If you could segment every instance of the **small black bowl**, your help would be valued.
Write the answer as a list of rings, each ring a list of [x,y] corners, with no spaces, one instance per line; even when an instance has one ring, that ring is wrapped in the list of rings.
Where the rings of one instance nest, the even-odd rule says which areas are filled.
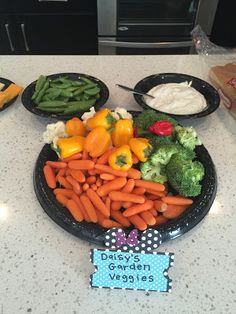
[[[36,104],[33,102],[31,98],[33,94],[35,89],[36,81],[34,81],[24,89],[21,98],[22,103],[26,109],[34,114],[44,117],[56,118],[62,120],[66,120],[76,116],[81,117],[82,116],[84,112],[80,112],[73,114],[69,115],[57,114],[43,111],[36,108]],[[92,76],[86,74],[76,73],[58,73],[56,74],[48,75],[47,77],[51,79],[56,79],[60,77],[65,76],[70,79],[72,80],[76,80],[80,77],[88,78],[89,79],[96,83],[99,87],[101,91],[100,92],[100,98],[95,102],[94,107],[96,111],[98,110],[105,104],[109,97],[109,91],[107,86],[100,80],[99,79]]]
[[[150,109],[154,110],[160,113],[168,114],[170,116],[177,119],[181,119],[198,118],[208,115],[215,111],[219,107],[220,101],[220,97],[216,89],[211,85],[205,81],[190,75],[177,73],[160,73],[162,74],[157,74],[149,76],[145,78],[140,81],[135,85],[134,89],[140,90],[145,93],[148,93],[149,90],[155,86],[162,84],[169,83],[173,83],[192,82],[191,87],[195,88],[199,92],[205,97],[207,105],[206,109],[200,112],[193,114],[173,114],[159,111],[151,107],[144,102],[143,96],[134,93],[134,97],[137,103],[145,110]]]
[[[5,84],[4,88],[1,90],[4,91],[10,84],[14,83],[13,84],[15,83],[7,79],[0,77],[0,83],[1,83]],[[16,97],[15,97],[4,105],[1,109],[0,107],[0,112],[6,109],[15,102],[18,97],[17,95]]]

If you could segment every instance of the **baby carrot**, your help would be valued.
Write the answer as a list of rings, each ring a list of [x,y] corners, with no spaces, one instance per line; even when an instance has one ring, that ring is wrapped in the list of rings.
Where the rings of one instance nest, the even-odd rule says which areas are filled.
[[[98,187],[97,188],[96,184],[92,184],[91,187],[94,191],[97,191]]]
[[[106,197],[105,204],[109,211],[110,213],[111,207],[111,201],[109,197]]]
[[[160,215],[156,217],[156,225],[159,225],[164,223],[168,221],[168,219],[162,215]]]
[[[169,204],[168,203],[167,208],[163,214],[164,217],[171,219],[177,218],[179,216],[186,210],[187,206],[188,205],[181,205]]]
[[[66,162],[73,160],[81,159],[82,158],[82,154],[81,153],[77,153],[75,154],[74,154],[68,157],[61,159],[61,161]]]
[[[119,190],[125,185],[127,181],[126,178],[119,177],[103,185],[98,188],[97,192],[99,196],[104,196],[108,194],[110,192],[115,190]]]
[[[96,209],[98,209],[105,217],[109,218],[110,214],[110,212],[109,210],[102,200],[98,195],[96,192],[91,189],[88,189],[86,192],[87,195],[90,200]]]
[[[97,215],[94,207],[89,198],[84,194],[80,196],[80,199],[84,207],[87,212],[88,215],[92,222],[96,223],[97,221]]]
[[[112,169],[110,166],[98,164],[95,164],[95,169],[100,170],[104,173],[109,173],[119,177],[127,177],[128,173],[125,171]]]
[[[134,191],[133,189],[132,193],[140,195],[143,195],[146,191],[146,189],[144,188],[139,187],[141,188],[134,188]]]
[[[88,183],[84,183],[82,187],[83,191],[87,191],[89,188],[89,184]]]
[[[123,215],[120,211],[111,210],[111,216],[112,218],[123,226],[125,227],[129,227],[131,224],[129,220],[125,217]]]
[[[88,178],[87,176],[86,182],[89,184],[94,184],[96,181],[96,177],[94,176],[89,176]]]
[[[135,180],[135,186],[140,187],[145,187],[143,188],[150,189],[156,191],[163,191],[165,190],[165,186],[163,184],[157,183],[151,181],[141,180]]]
[[[82,213],[83,216],[85,221],[87,222],[91,222],[91,220],[88,215],[87,212],[84,207],[79,197],[79,196],[74,193],[72,194],[72,198],[76,203]]]
[[[124,202],[123,201],[122,207],[127,208],[132,207],[130,206],[136,205],[132,202],[126,202],[128,201]]]
[[[154,203],[154,208],[159,212],[163,212],[167,210],[167,204],[160,200],[155,200]]]
[[[145,198],[142,196],[136,194],[121,192],[117,191],[113,191],[109,193],[110,198],[114,201],[118,201],[127,202],[125,201],[137,203],[141,204],[145,202]]]
[[[146,194],[147,199],[154,200],[160,200],[160,197],[152,194],[147,193],[149,194]]]
[[[81,170],[90,170],[94,168],[94,162],[91,160],[72,160],[74,161],[70,161],[68,162],[68,166],[70,169]]]
[[[100,176],[101,179],[104,180],[110,180],[108,181],[113,180],[115,179],[115,176],[111,174],[105,173],[101,173]]]
[[[113,220],[109,219],[108,220],[107,218],[103,220],[102,225],[103,227],[108,229],[115,228],[119,228],[123,226],[119,223]]]
[[[61,205],[66,206],[67,203],[69,199],[64,195],[62,194],[57,194],[56,197],[57,200]]]
[[[132,168],[131,167],[128,171],[128,177],[131,178],[136,179],[140,179],[141,177],[141,172],[139,170]]]
[[[89,153],[88,152],[84,150],[82,153],[82,160],[88,160],[89,158]]]
[[[102,182],[101,178],[98,178],[96,182],[96,184],[99,188],[102,184]]]
[[[165,192],[163,190],[163,192],[151,190],[152,189],[147,189],[146,192],[153,195],[160,197],[164,197],[165,196]]]
[[[131,193],[132,192],[135,185],[135,183],[134,179],[128,179],[127,183],[126,184],[122,189],[121,192]]]
[[[139,213],[150,209],[153,208],[153,201],[149,200],[147,200],[142,204],[140,204],[132,206],[125,210],[123,213],[124,216],[127,217],[135,215]]]
[[[145,221],[147,225],[152,226],[156,224],[156,220],[155,218],[151,212],[147,210],[148,211],[145,211],[140,213],[140,217]]]
[[[151,213],[152,213],[152,215],[156,217],[157,215],[157,211],[153,208],[148,211]]]
[[[66,162],[56,161],[46,161],[46,164],[52,167],[53,168],[59,168],[57,169],[65,168],[67,167],[67,163]]]
[[[67,209],[69,210],[71,214],[74,218],[75,220],[79,222],[83,221],[84,218],[82,213],[76,203],[73,199],[72,199],[68,200],[68,201],[66,205]]]
[[[120,201],[112,201],[111,204],[111,208],[114,212],[114,209],[116,211],[120,210],[120,209],[122,206],[122,202]]]
[[[86,182],[84,181],[86,180],[85,177],[84,173],[80,170],[73,170],[71,168],[69,172],[72,177],[80,183]]]
[[[147,225],[145,221],[138,215],[135,215],[131,216],[128,218],[129,220],[137,229],[142,231],[147,229]]]
[[[166,196],[162,198],[162,201],[166,203],[166,204],[181,205],[190,205],[194,202],[192,201],[194,200],[180,196]]]
[[[72,185],[73,189],[73,190],[76,194],[80,194],[81,192],[81,188],[79,183],[71,176],[66,176],[66,180]]]
[[[108,163],[109,155],[110,157],[111,153],[116,149],[114,148],[110,148],[112,149],[107,150],[104,154],[97,159],[97,164],[100,164],[104,165]]]
[[[132,154],[132,158],[133,164],[137,164],[139,161],[138,157],[134,154]]]
[[[68,168],[61,168],[57,174],[56,177],[56,181],[57,179],[57,177],[60,176],[64,177],[66,173],[67,169]]]
[[[55,175],[53,170],[50,165],[45,165],[43,168],[43,170],[46,182],[47,182],[48,187],[52,188],[53,190],[56,186],[56,180]]]
[[[60,194],[68,198],[71,198],[74,192],[72,191],[74,190],[69,189],[57,188],[53,190],[53,192],[55,195]]]
[[[58,176],[57,179],[60,184],[61,185],[65,188],[69,189],[73,189],[72,185],[66,180],[67,179],[61,176]]]

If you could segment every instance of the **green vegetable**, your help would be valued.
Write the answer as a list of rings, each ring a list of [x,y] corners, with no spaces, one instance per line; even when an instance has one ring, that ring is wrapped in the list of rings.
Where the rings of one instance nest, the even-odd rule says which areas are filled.
[[[154,148],[158,148],[160,146],[158,145],[173,144],[174,142],[174,137],[172,136],[156,136],[158,135],[151,133],[147,133],[149,134],[145,134],[145,136],[148,140],[149,138],[150,143]]]
[[[157,182],[162,184],[167,181],[167,177],[165,171],[165,167],[162,165],[160,163],[155,166],[150,162],[152,161],[147,161],[143,163],[141,163],[140,167],[142,179]]]
[[[43,86],[39,91],[37,96],[34,101],[37,105],[41,100],[49,86],[49,81],[47,78]]]
[[[68,88],[72,86],[70,82],[62,83],[54,83],[52,80],[50,83],[51,88],[52,87],[58,88],[60,89],[64,89]]]
[[[48,90],[46,91],[47,93],[46,92],[47,97],[49,100],[53,100],[57,98],[61,95],[62,91],[59,89],[54,89],[54,90],[48,93]]]
[[[74,91],[73,96],[75,96],[79,95],[85,91],[86,90],[94,87],[94,84],[87,84],[89,85],[85,85],[80,87],[76,90]]]
[[[53,107],[55,108],[51,107],[43,107],[43,108],[39,106],[35,107],[38,109],[39,109],[43,111],[55,113],[64,113],[65,108],[64,107],[58,108],[60,107]]]
[[[181,155],[175,154],[171,157],[169,162],[166,166],[166,172],[168,180],[170,184],[180,195],[188,197],[195,197],[201,193],[201,185],[200,181],[203,179],[204,173],[204,168],[202,164],[198,161],[193,161],[184,159]]]
[[[57,107],[67,107],[67,103],[62,101],[54,100],[50,101],[48,101],[40,102],[38,105],[38,107],[44,108]]]
[[[89,89],[85,90],[85,94],[90,95],[88,96],[93,96],[100,92],[100,88],[99,88],[95,86],[94,88]]]
[[[194,149],[197,145],[201,145],[201,142],[196,132],[193,127],[188,127],[176,126],[175,129],[176,133],[176,137],[179,143],[185,147],[191,150],[195,150]]]
[[[41,75],[40,76],[36,82],[35,89],[35,91],[31,98],[32,100],[36,99],[36,98],[41,90],[45,84],[47,79],[45,76]]]
[[[96,101],[95,99],[91,99],[89,100],[68,102],[67,105],[69,106],[64,110],[64,114],[71,114],[82,111],[86,111],[90,109],[94,104]]]
[[[177,145],[173,144],[165,144],[167,145],[162,145],[157,148],[155,152],[151,155],[151,163],[154,165],[162,164],[163,165],[167,165],[167,164],[170,160],[172,155],[178,152],[178,148]]]
[[[80,81],[81,80],[86,83],[90,85],[90,84],[96,86],[96,83],[95,83],[91,80],[85,77],[80,77]]]
[[[169,121],[173,126],[177,126],[178,124],[178,122],[174,119],[164,114],[158,114],[156,111],[152,110],[147,110],[145,111],[144,111],[136,117],[134,119],[134,125],[138,130],[138,134],[140,135],[145,134],[141,132],[147,132],[149,127],[155,123],[155,122],[165,120]]]

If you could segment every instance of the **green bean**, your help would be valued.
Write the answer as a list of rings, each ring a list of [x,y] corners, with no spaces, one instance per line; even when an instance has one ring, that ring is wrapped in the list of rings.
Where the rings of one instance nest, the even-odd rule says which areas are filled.
[[[34,101],[37,105],[41,100],[49,86],[49,81],[47,78],[46,81],[43,87],[42,87]]]
[[[68,102],[68,109],[67,107],[64,111],[64,114],[72,114],[77,112],[89,110],[94,104],[97,101],[94,99],[89,99],[91,100],[84,101],[80,101]]]
[[[96,87],[89,89],[85,90],[85,93],[90,96],[93,96],[100,92],[100,87],[99,89],[96,85]]]

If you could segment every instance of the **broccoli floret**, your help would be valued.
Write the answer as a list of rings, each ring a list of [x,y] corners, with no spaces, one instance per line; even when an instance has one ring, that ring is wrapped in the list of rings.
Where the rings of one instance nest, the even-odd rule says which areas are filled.
[[[178,152],[178,146],[174,144],[169,144],[165,145],[160,145],[156,150],[151,156],[151,163],[154,165],[158,165],[159,163],[163,165],[167,165],[168,161],[169,162],[172,155]]]
[[[189,149],[182,146],[178,143],[176,143],[175,146],[177,147],[178,151],[177,153],[180,155],[181,155],[182,158],[192,160],[196,158],[196,155],[195,151]]]
[[[141,113],[136,117],[134,119],[134,125],[138,130],[139,134],[141,135],[143,131],[147,131],[149,127],[155,123],[155,122],[165,120],[169,121],[174,127],[178,125],[178,122],[174,119],[164,114],[158,114],[156,111],[152,110],[146,110]]]
[[[146,161],[146,162],[141,164],[140,167],[142,178],[142,179],[157,182],[162,184],[167,181],[167,177],[165,173],[165,168],[161,164],[157,164],[155,167],[150,161]]]
[[[161,145],[169,144],[173,144],[174,143],[174,139],[173,136],[159,136],[155,134],[151,133],[147,134],[145,134],[145,137],[149,139],[150,143],[154,149],[155,148],[156,148],[160,146]]]
[[[170,184],[180,195],[188,197],[195,197],[201,193],[201,186],[200,182],[204,175],[204,168],[202,164],[198,161],[193,161],[184,159],[180,154],[174,154],[171,158],[169,162],[166,166],[166,172],[168,180]]]
[[[189,150],[194,150],[195,146],[200,145],[201,145],[201,142],[197,135],[197,134],[193,127],[186,127],[176,126],[175,128],[177,141],[186,148],[191,149]]]

